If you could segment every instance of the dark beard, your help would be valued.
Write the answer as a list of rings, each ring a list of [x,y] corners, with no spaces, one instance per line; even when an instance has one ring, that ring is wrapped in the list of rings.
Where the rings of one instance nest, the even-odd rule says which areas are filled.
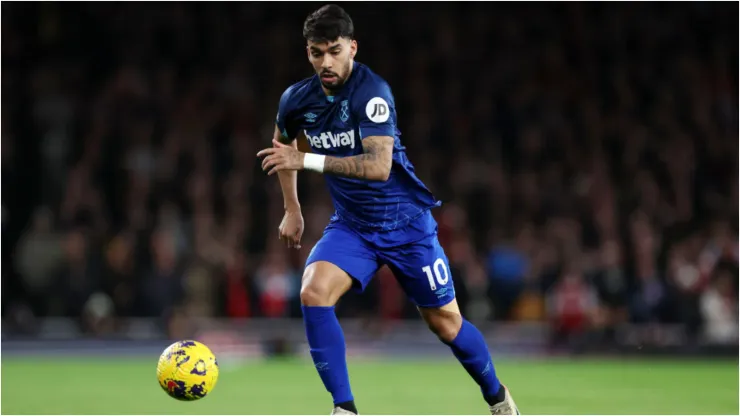
[[[345,81],[345,79],[337,77],[337,81],[336,84],[332,85],[328,85],[321,82],[322,86],[328,90],[333,92],[336,91],[341,90],[344,85]]]
[[[335,85],[327,85],[322,82],[321,83],[323,87],[332,92],[337,92],[343,88],[347,80],[351,76],[350,71],[351,67],[352,68],[351,64],[347,64],[344,69],[344,73],[347,74],[345,78],[340,77],[337,73],[331,73],[337,76],[337,80]],[[319,73],[319,78],[321,75]]]

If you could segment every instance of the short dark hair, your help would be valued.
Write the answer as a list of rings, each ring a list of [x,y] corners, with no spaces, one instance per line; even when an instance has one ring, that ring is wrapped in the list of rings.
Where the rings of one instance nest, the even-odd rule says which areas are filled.
[[[306,40],[319,43],[334,41],[341,37],[352,39],[354,38],[354,26],[351,18],[347,12],[340,6],[333,4],[328,4],[311,13],[305,20],[303,30],[303,35]]]

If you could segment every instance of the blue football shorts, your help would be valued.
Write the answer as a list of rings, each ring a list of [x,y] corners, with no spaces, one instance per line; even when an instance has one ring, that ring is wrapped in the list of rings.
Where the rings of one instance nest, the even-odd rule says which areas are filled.
[[[364,290],[380,268],[385,264],[389,267],[407,296],[419,307],[434,308],[447,304],[455,298],[454,287],[447,257],[438,240],[436,223],[430,212],[426,212],[404,228],[395,231],[365,233],[350,227],[340,219],[333,219],[325,229],[322,237],[313,248],[306,261],[306,266],[317,261],[324,261],[334,264],[347,273],[353,280],[353,290],[360,292]]]

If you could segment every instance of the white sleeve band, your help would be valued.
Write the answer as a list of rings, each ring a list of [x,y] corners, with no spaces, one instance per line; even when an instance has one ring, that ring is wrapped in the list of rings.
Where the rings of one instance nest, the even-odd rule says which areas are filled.
[[[324,168],[325,156],[311,153],[306,153],[304,157],[304,162],[303,160],[304,169],[313,171],[323,173]]]

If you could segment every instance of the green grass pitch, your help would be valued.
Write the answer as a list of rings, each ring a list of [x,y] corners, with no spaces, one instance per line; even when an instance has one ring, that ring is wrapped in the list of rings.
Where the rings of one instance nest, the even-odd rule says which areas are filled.
[[[168,397],[158,386],[155,375],[156,359],[123,358],[119,360],[98,358],[2,358],[2,414],[330,414],[331,401],[311,363],[303,360],[253,362],[229,366],[223,364],[218,384],[209,396],[197,402],[179,402]],[[496,367],[500,377],[509,387],[523,414],[738,414],[738,361],[594,360],[521,360],[499,360]],[[476,386],[452,357],[436,361],[380,360],[350,360],[350,374],[358,408],[364,414],[487,414],[487,409]]]

